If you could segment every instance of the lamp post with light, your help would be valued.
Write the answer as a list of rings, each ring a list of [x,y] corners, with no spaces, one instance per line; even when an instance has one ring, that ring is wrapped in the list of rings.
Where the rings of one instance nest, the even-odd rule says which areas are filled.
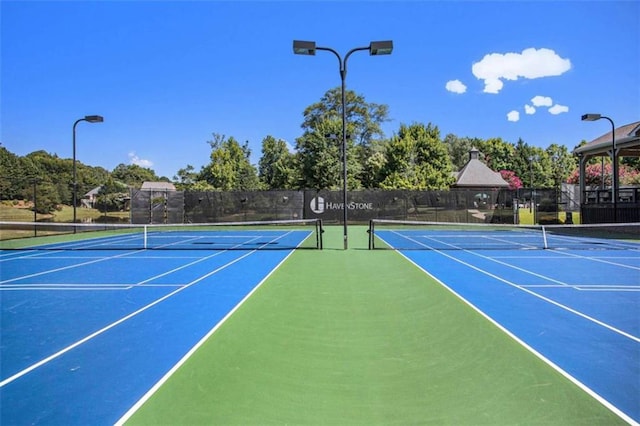
[[[347,64],[348,59],[354,52],[368,50],[371,56],[384,55],[391,54],[393,49],[393,42],[389,40],[387,41],[373,41],[366,47],[357,47],[349,50],[343,59],[337,51],[331,48],[316,46],[315,41],[305,41],[293,40],[293,47],[294,54],[305,55],[315,55],[317,50],[329,51],[335,55],[339,62],[339,69],[341,80],[342,118],[342,150],[343,172],[343,229],[344,249],[348,249],[347,222],[347,154],[346,150],[347,144],[346,113],[346,92],[345,88],[346,84]]]
[[[610,122],[612,129],[612,169],[611,190],[611,194],[613,206],[614,218],[614,222],[618,221],[617,209],[618,189],[618,168],[617,153],[615,137],[615,125],[612,119],[606,116],[602,116],[601,114],[591,113],[582,115],[581,120],[584,121],[596,121],[602,119],[608,120]]]
[[[99,123],[104,121],[103,117],[99,115],[89,115],[75,121],[73,125],[73,167],[72,165],[73,173],[73,223],[76,223],[77,217],[76,213],[77,201],[77,187],[76,164],[76,127],[80,122],[85,121],[91,123]],[[74,231],[75,233],[75,226]]]

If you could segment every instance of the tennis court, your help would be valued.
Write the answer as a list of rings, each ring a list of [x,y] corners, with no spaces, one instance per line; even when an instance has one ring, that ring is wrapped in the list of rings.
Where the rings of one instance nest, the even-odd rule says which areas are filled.
[[[303,229],[254,229],[247,225],[248,229],[180,230],[155,229],[148,233],[87,229],[75,233],[49,232],[39,228],[40,237],[30,238],[22,250],[2,250],[0,256],[1,273],[2,337],[1,354],[2,424],[112,424],[125,412],[156,382],[173,367],[264,281],[266,277],[313,233]],[[193,249],[194,245],[210,247],[207,251]]]
[[[247,229],[249,237],[228,245],[209,240],[204,244],[167,246],[166,235],[156,248],[91,249],[76,240],[69,249],[44,241],[45,249],[3,250],[0,255],[0,295],[2,299],[1,424],[267,424],[515,424],[632,424],[640,421],[640,365],[640,253],[630,240],[617,249],[597,244],[598,250],[512,248],[424,250],[367,250],[367,227],[350,227],[351,249],[343,252],[337,228],[328,229],[323,250],[293,250],[318,237],[312,230],[286,230],[276,235]],[[383,230],[378,236],[388,245],[414,240],[427,245],[424,232]]]
[[[377,237],[390,247],[402,249],[403,256],[440,282],[567,377],[629,421],[640,422],[640,247],[637,225],[580,227],[550,227],[541,230],[535,228],[430,224],[409,229],[400,222],[380,221]],[[384,229],[385,225],[395,229]]]

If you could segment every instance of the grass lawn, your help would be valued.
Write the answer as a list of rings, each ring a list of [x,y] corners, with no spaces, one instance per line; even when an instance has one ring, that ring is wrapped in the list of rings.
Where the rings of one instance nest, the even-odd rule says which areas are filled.
[[[34,211],[26,207],[18,207],[4,203],[0,203],[0,221],[21,221],[30,222],[34,221]],[[73,207],[64,205],[61,209],[50,214],[36,214],[35,220],[41,220],[46,219],[55,222],[73,222]],[[76,216],[79,222],[88,219],[95,219],[105,215],[104,213],[96,209],[80,208],[76,208]],[[108,217],[129,218],[129,212],[107,212]]]
[[[406,424],[462,425],[591,424],[622,424],[620,419],[457,298],[452,293],[395,252],[390,250],[368,251],[366,227],[350,226],[348,251],[342,250],[342,227],[329,226],[325,234],[325,251],[297,250],[220,329],[129,419],[128,424],[219,424],[232,425],[305,424],[345,425]]]

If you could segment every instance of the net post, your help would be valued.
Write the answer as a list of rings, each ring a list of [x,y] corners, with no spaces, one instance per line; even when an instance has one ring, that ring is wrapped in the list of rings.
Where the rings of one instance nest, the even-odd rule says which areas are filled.
[[[146,251],[147,247],[147,240],[148,226],[146,225],[144,225],[143,230],[143,247]]]
[[[543,249],[548,249],[548,243],[546,233],[546,229],[544,225],[542,225],[542,229],[543,241]]]
[[[367,231],[369,235],[368,236],[368,246],[369,250],[372,250],[374,248],[373,245],[374,244],[373,239],[373,231],[374,223],[372,218],[369,222],[369,227]]]
[[[317,246],[321,251],[323,248],[323,232],[324,232],[322,224],[322,219],[317,219],[316,226],[316,231],[317,237],[316,235],[317,242]]]

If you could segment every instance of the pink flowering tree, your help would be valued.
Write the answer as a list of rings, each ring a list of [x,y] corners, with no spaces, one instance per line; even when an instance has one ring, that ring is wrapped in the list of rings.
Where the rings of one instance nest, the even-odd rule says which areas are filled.
[[[505,181],[509,183],[509,189],[513,190],[518,189],[523,187],[523,184],[520,178],[513,171],[509,170],[501,170],[499,173]]]
[[[611,163],[605,163],[603,168],[601,164],[588,164],[585,170],[585,185],[588,187],[598,187],[602,185],[604,179],[604,186],[607,187],[611,186],[612,167]],[[640,172],[626,165],[622,164],[618,166],[619,185],[640,185]],[[576,168],[569,176],[566,183],[575,184],[579,184],[579,168]]]

